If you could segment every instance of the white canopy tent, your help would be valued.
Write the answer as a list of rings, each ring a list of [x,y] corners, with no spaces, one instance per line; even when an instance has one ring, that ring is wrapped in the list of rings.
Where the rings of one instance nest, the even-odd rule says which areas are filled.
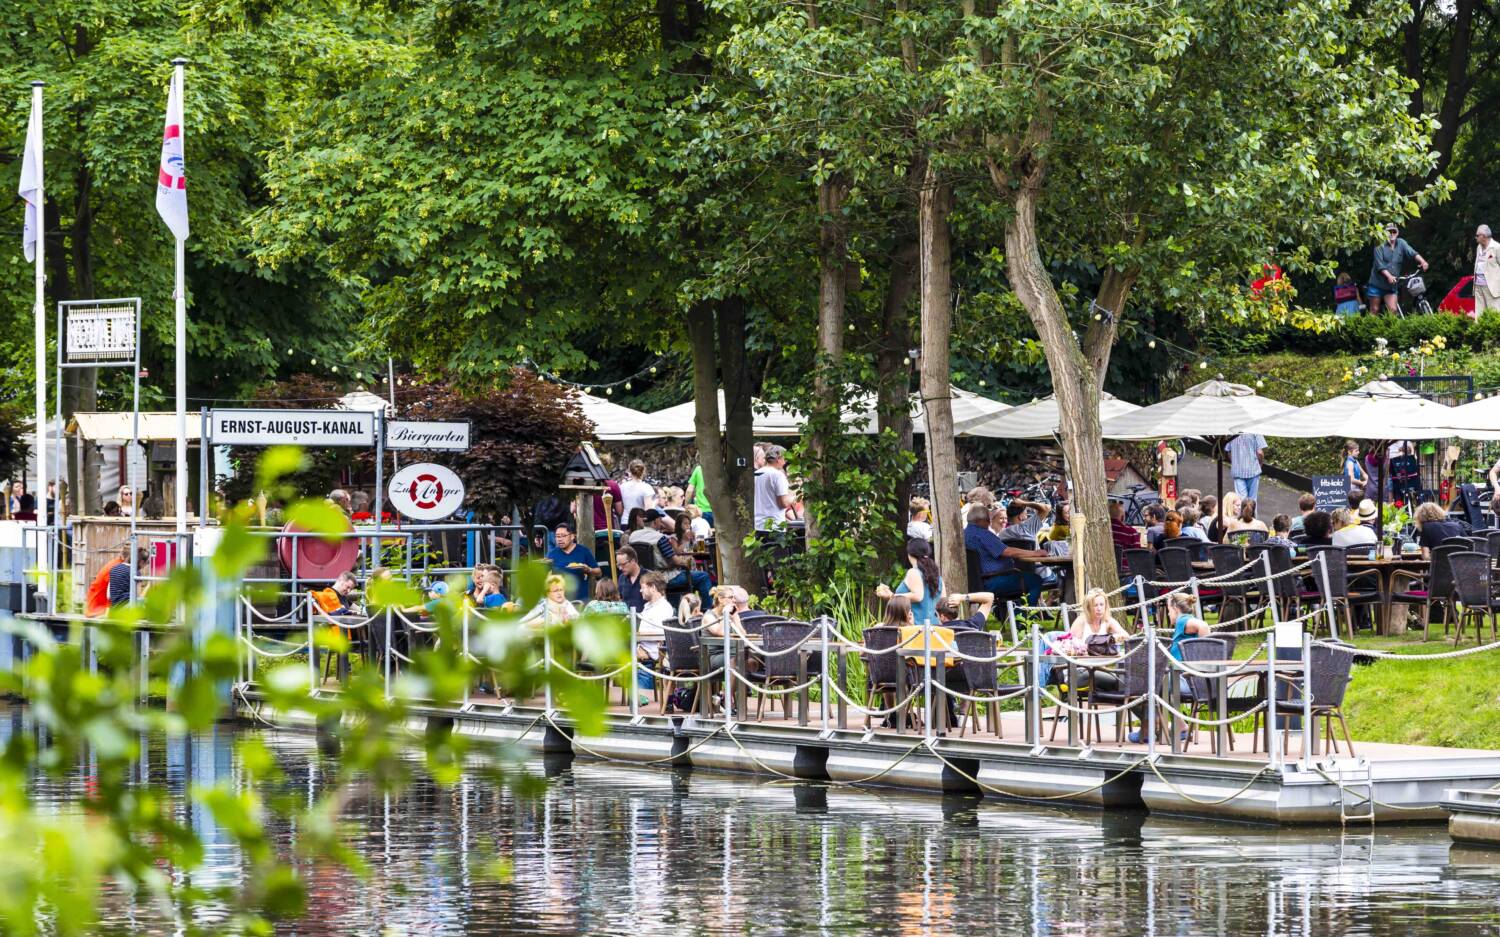
[[[1230,438],[1238,435],[1241,427],[1247,423],[1295,411],[1297,407],[1257,395],[1254,389],[1218,378],[1192,386],[1179,396],[1108,419],[1102,424],[1102,435],[1108,439],[1144,441],[1194,436],[1205,438],[1213,448],[1219,500],[1223,499],[1223,472],[1224,444]]]
[[[1379,380],[1368,383],[1354,391],[1276,416],[1246,424],[1242,431],[1289,438],[1339,437],[1382,442],[1393,440],[1436,439],[1453,434],[1442,426],[1451,421],[1452,408],[1422,397],[1390,381]],[[1385,459],[1380,459],[1376,499],[1383,506],[1385,482]],[[1377,534],[1383,526],[1383,510],[1377,510]]]
[[[614,436],[599,435],[600,439],[642,439],[668,437],[690,438],[694,435],[695,401],[689,401],[645,416],[649,422],[641,431]],[[754,399],[752,403],[754,436],[763,437],[784,437],[801,435],[805,418],[798,410]],[[972,435],[965,427],[1010,409],[1009,405],[955,387],[951,398],[956,435]],[[877,424],[874,395],[860,395],[842,413],[842,421],[847,433],[875,433]],[[925,433],[925,422],[918,400],[912,398],[913,432]],[[720,430],[725,428],[725,409],[723,390],[718,392]]]
[[[620,405],[606,399],[575,390],[575,395],[585,416],[595,427],[594,434],[596,438],[607,441],[643,438],[637,434],[649,429],[652,424],[652,415]]]
[[[389,399],[365,390],[357,390],[345,394],[338,401],[336,408],[351,411],[379,413],[383,412],[389,417],[394,416],[394,408]]]
[[[1264,419],[1249,422],[1239,427],[1239,431],[1291,438],[1341,437],[1365,440],[1434,439],[1454,435],[1446,426],[1451,423],[1454,409],[1427,399],[1390,381],[1373,381],[1349,393]]]
[[[1059,406],[1054,396],[1050,395],[1015,407],[967,425],[962,435],[991,438],[1025,440],[1052,439],[1059,425]],[[1101,393],[1100,418],[1106,420],[1138,410],[1138,406],[1118,399],[1107,393]]]
[[[1492,396],[1448,409],[1437,428],[1443,431],[1441,435],[1445,437],[1450,436],[1471,440],[1488,441],[1500,440],[1500,393]],[[1400,427],[1394,433],[1401,438],[1428,438],[1412,432],[1406,432],[1407,427]]]

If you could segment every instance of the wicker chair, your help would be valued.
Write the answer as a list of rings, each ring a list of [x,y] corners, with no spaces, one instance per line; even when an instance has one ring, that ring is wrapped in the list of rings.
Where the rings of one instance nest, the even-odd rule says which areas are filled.
[[[1291,556],[1285,545],[1258,543],[1246,547],[1246,559],[1260,561],[1263,554],[1268,557],[1272,578],[1269,586],[1262,585],[1262,598],[1275,602],[1283,619],[1295,618],[1297,602],[1297,590],[1294,577],[1287,575],[1292,566]],[[1265,572],[1262,568],[1255,571],[1259,576]]]
[[[1223,637],[1188,638],[1180,642],[1179,647],[1183,663],[1190,665],[1197,661],[1229,660],[1233,651],[1231,643]],[[1188,715],[1197,718],[1211,718],[1216,711],[1216,699],[1213,685],[1210,678],[1188,673],[1187,678],[1189,692],[1183,699],[1188,705]],[[1195,724],[1189,724],[1189,737],[1196,740],[1199,727]],[[1217,733],[1214,733],[1214,748],[1217,755]]]
[[[1209,547],[1208,552],[1213,565],[1215,578],[1233,577],[1231,581],[1219,585],[1221,618],[1234,618],[1247,612],[1250,592],[1249,586],[1241,581],[1255,573],[1248,570],[1240,571],[1245,564],[1244,552],[1240,546],[1227,544],[1214,544]],[[1232,606],[1234,614],[1228,613]]]
[[[1138,601],[1155,601],[1163,591],[1160,587],[1149,585],[1151,581],[1159,579],[1155,554],[1149,548],[1128,548],[1123,551],[1124,566],[1128,575],[1133,578],[1138,576],[1142,580],[1144,595],[1138,596]]]
[[[1342,607],[1347,630],[1352,635],[1354,627],[1351,609],[1354,605],[1377,605],[1381,600],[1378,576],[1372,569],[1356,574],[1349,573],[1347,552],[1344,548],[1333,546],[1310,546],[1305,549],[1314,566],[1311,571],[1312,589],[1303,592],[1302,596],[1321,600],[1330,604],[1336,609]],[[1319,568],[1319,556],[1326,563],[1327,573],[1326,584]],[[1320,616],[1314,620],[1314,635],[1325,619]]]
[[[1455,644],[1461,642],[1465,627],[1470,620],[1474,621],[1476,642],[1482,639],[1482,628],[1486,615],[1490,621],[1492,640],[1497,636],[1496,614],[1500,607],[1492,592],[1492,566],[1487,552],[1471,551],[1458,551],[1449,557],[1453,575],[1455,595],[1461,609],[1455,634]]]
[[[815,652],[810,649],[811,641],[795,653],[779,653],[795,647],[817,631],[817,626],[805,622],[785,621],[764,624],[761,645],[767,653],[764,659],[764,684],[767,688],[794,686],[806,682],[808,673],[815,669],[810,659]],[[782,694],[784,719],[790,719],[793,694]],[[760,721],[766,697],[761,693],[758,697],[756,719]]]
[[[1388,599],[1392,604],[1421,605],[1424,640],[1429,637],[1432,607],[1440,602],[1444,611],[1443,631],[1446,637],[1452,617],[1451,611],[1454,599],[1454,583],[1453,572],[1449,559],[1454,553],[1463,552],[1463,544],[1443,544],[1432,549],[1429,567],[1425,574],[1403,569],[1395,571],[1391,577],[1391,594]]]
[[[1145,640],[1145,636],[1135,636],[1125,640],[1120,649],[1122,655],[1127,655],[1119,672],[1120,682],[1117,688],[1109,690],[1094,690],[1089,695],[1088,701],[1091,708],[1123,706],[1135,703],[1150,704],[1149,669],[1148,651],[1143,649],[1137,652]],[[1124,736],[1131,713],[1139,710],[1138,720],[1144,725],[1144,706],[1137,705],[1120,713],[1115,720],[1117,744],[1124,741]],[[1164,671],[1158,666],[1158,684],[1160,684]]]
[[[882,708],[895,704],[898,685],[904,664],[898,653],[868,653],[864,655],[866,671],[866,708],[877,708],[872,705],[878,698]],[[901,633],[899,628],[881,625],[863,629],[863,645],[869,652],[881,652],[897,646],[901,641]],[[904,731],[906,712],[894,713],[898,718],[893,720],[899,733]],[[868,731],[871,727],[871,717],[866,713],[865,726]]]
[[[1027,688],[1028,683],[999,684],[999,671],[1002,665],[996,661],[971,660],[967,657],[984,658],[996,656],[996,636],[988,631],[955,631],[954,644],[957,651],[966,656],[958,661],[970,696],[991,698],[1021,691]],[[967,725],[971,720],[978,733],[977,703],[973,700],[962,700],[958,722],[960,736],[965,734]],[[1003,738],[1003,723],[997,702],[986,703],[986,720],[992,733],[998,738]],[[1007,670],[1013,671],[1026,665],[1018,661],[1004,665]]]
[[[696,678],[706,671],[702,670],[705,651],[699,642],[700,633],[675,630],[682,627],[675,618],[664,621],[664,658],[658,669],[668,677],[658,679],[662,685],[660,711],[664,715],[670,701],[674,678]],[[687,711],[692,712],[698,705],[704,681],[692,680],[693,696]]]
[[[1283,730],[1283,751],[1288,751],[1292,722],[1304,714],[1305,709],[1311,709],[1314,730],[1319,717],[1324,720],[1326,739],[1335,754],[1339,751],[1332,727],[1332,720],[1337,717],[1351,757],[1356,753],[1341,709],[1352,668],[1353,654],[1324,643],[1311,646],[1309,685],[1311,698],[1310,706],[1304,708],[1301,677],[1297,674],[1279,674],[1278,679],[1283,689],[1276,693],[1275,712],[1281,719]],[[1258,740],[1264,712],[1257,712],[1254,718],[1254,733]],[[1341,642],[1332,642],[1342,647],[1349,647]]]

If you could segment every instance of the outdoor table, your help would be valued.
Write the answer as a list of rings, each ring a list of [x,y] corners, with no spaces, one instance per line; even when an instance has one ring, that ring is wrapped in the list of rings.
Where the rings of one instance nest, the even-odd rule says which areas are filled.
[[[1245,675],[1265,675],[1270,669],[1267,661],[1223,660],[1186,661],[1186,665],[1198,670],[1234,670],[1230,678]],[[1223,677],[1204,677],[1213,685],[1218,719],[1224,719],[1227,708],[1229,678]],[[1221,758],[1228,749],[1229,723],[1221,723],[1214,727],[1217,750]],[[1304,668],[1301,660],[1275,660],[1274,667],[1277,674],[1300,674]],[[1264,723],[1264,741],[1269,754],[1276,718],[1274,707],[1268,710]],[[1176,728],[1177,718],[1171,717],[1171,744],[1174,754],[1183,751],[1183,743]],[[1178,680],[1170,680],[1168,698],[1180,704],[1180,686]]]
[[[1381,635],[1390,634],[1390,615],[1392,604],[1391,597],[1394,591],[1393,582],[1394,573],[1401,570],[1426,572],[1431,561],[1418,555],[1370,559],[1366,558],[1347,557],[1347,564],[1351,572],[1372,570],[1376,572],[1380,602],[1379,621],[1376,629]]]

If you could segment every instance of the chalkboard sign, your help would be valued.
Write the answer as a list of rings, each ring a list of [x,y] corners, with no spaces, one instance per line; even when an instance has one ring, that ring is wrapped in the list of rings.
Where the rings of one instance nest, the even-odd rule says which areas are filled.
[[[1312,492],[1316,500],[1316,510],[1330,512],[1338,508],[1348,508],[1348,481],[1342,474],[1333,476],[1313,476],[1311,480],[1312,484]]]

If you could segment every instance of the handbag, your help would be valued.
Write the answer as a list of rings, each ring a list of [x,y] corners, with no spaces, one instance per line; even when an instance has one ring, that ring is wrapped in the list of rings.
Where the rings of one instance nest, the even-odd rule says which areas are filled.
[[[1118,656],[1119,648],[1116,639],[1110,634],[1090,635],[1086,640],[1086,648],[1087,656]]]

